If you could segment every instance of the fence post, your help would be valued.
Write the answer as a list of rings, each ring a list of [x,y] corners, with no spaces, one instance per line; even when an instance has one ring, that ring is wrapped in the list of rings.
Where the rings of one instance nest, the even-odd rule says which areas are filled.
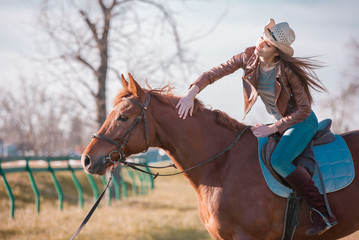
[[[137,173],[138,177],[140,186],[140,195],[145,195],[146,193],[146,184],[145,177],[144,173],[140,172]]]
[[[120,181],[122,192],[123,198],[127,198],[128,197],[127,188],[126,182],[124,180],[122,176],[122,174],[120,174]],[[123,169],[122,167],[121,169]]]
[[[120,200],[121,196],[119,183],[118,182],[116,178],[114,176],[112,180],[112,181],[115,191],[115,198],[116,200]]]
[[[93,175],[87,174],[86,175],[88,179],[90,184],[93,191],[94,197],[94,201],[96,201],[98,199],[99,195],[98,187],[97,186],[92,176]]]
[[[33,191],[35,195],[35,201],[36,209],[39,214],[40,210],[40,194],[37,187],[33,176],[32,171],[29,166],[29,158],[25,158],[26,162],[26,169],[28,173],[29,178]]]
[[[11,190],[11,188],[6,178],[5,173],[6,172],[3,172],[1,165],[2,161],[0,159],[0,170],[5,187],[5,188],[10,200],[10,216],[13,220],[14,216],[15,204],[15,199],[13,194]]]
[[[83,190],[77,177],[76,176],[74,171],[70,164],[70,158],[68,158],[67,161],[68,168],[71,172],[72,179],[78,192],[78,202],[80,207],[83,208]]]
[[[63,208],[63,193],[60,185],[56,177],[54,170],[52,168],[50,163],[51,159],[49,158],[47,158],[48,166],[48,170],[50,171],[51,175],[51,177],[53,181],[58,197],[59,204],[59,208],[62,212]]]
[[[27,172],[33,192],[35,196],[35,204],[38,214],[40,211],[40,193],[33,174],[35,172],[50,172],[53,183],[57,192],[59,204],[59,209],[62,210],[64,197],[61,187],[56,175],[56,171],[71,171],[71,176],[78,193],[78,202],[80,207],[83,208],[84,200],[84,192],[80,183],[74,172],[83,168],[73,167],[70,164],[70,157],[59,157],[55,158],[49,157],[15,157],[17,158],[0,159],[0,171],[10,202],[10,217],[14,219],[15,203],[15,197],[11,191],[11,187],[6,177],[6,173]],[[133,196],[147,194],[149,187],[149,183],[150,181],[152,190],[154,186],[152,176],[148,179],[146,175],[133,170],[127,167],[122,167],[118,170],[122,173],[126,171],[132,187],[132,192]],[[113,185],[114,189],[109,189],[107,204],[111,206],[111,195],[115,194],[116,201],[117,200],[128,197],[128,187],[123,174],[119,174],[119,177],[113,179]],[[86,174],[87,177],[93,191],[95,201],[99,198],[99,193],[97,185],[94,179],[91,175]],[[25,159],[25,167],[7,167],[3,168],[3,162],[8,162],[14,160],[22,160]],[[36,167],[30,168],[30,161],[38,159],[47,161],[47,167]],[[59,167],[50,163],[53,161],[67,161],[67,167]],[[107,186],[107,180],[103,175],[102,182]],[[149,171],[148,166],[145,170]],[[121,170],[125,168],[127,170]]]
[[[148,174],[148,178],[150,183],[150,189],[153,190],[154,188],[154,180],[153,176],[149,175]],[[146,167],[146,171],[149,172],[150,172],[152,171],[148,168],[150,167]]]
[[[110,187],[109,187],[107,192],[108,196],[107,194],[108,199],[107,197],[107,203],[109,207],[111,204],[111,200],[112,192]],[[105,176],[104,174],[101,178],[103,183],[106,187],[107,184],[107,181]]]
[[[137,188],[135,178],[131,170],[129,169],[131,168],[126,167],[127,172],[129,177],[130,177],[132,185],[132,192],[135,197],[137,194]]]

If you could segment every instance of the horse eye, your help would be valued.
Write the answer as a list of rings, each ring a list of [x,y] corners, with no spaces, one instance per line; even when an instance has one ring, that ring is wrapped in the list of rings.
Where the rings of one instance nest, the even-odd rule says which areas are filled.
[[[128,120],[128,117],[126,115],[122,115],[122,114],[116,119],[119,121],[124,122]]]

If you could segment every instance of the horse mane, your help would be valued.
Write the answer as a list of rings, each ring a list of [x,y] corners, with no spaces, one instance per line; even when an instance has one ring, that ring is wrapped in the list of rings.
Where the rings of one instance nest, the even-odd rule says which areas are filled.
[[[214,110],[213,112],[215,113],[217,117],[216,120],[217,123],[235,132],[239,132],[241,128],[242,130],[243,125],[236,120],[232,118],[226,113],[219,110]]]
[[[148,86],[151,89],[144,89],[144,91],[149,93],[158,100],[164,104],[166,104],[171,106],[175,109],[180,97],[174,96],[172,92],[174,88],[169,85],[159,88],[153,89]],[[127,97],[133,94],[127,88],[123,88],[117,95],[114,100],[113,102],[113,106],[117,105],[121,102],[123,97]],[[195,102],[193,114],[195,114],[200,111],[202,111],[206,109],[204,105],[200,100],[196,99],[195,98]]]
[[[242,124],[236,120],[232,118],[226,113],[219,110],[213,110],[207,109],[201,101],[196,98],[195,100],[193,113],[194,115],[199,112],[206,110],[213,112],[216,116],[216,122],[220,125],[229,129],[235,132],[239,132],[241,128]],[[164,104],[172,106],[175,110],[180,97],[173,95],[173,88],[169,85],[156,89],[153,89],[148,86],[151,89],[144,89],[144,91],[149,93],[158,100]],[[113,102],[114,107],[121,102],[123,97],[127,97],[133,94],[126,88],[124,88],[118,93]]]

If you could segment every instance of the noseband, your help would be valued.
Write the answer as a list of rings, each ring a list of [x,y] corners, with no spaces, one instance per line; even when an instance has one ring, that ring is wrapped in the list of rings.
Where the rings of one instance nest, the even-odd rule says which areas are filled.
[[[147,126],[146,114],[145,114],[147,109],[150,102],[151,96],[149,93],[146,93],[146,99],[144,105],[139,102],[133,99],[129,98],[123,98],[121,99],[129,101],[137,105],[141,108],[141,112],[132,123],[125,133],[119,141],[115,141],[107,137],[100,134],[94,134],[93,133],[92,138],[96,138],[101,139],[110,143],[116,146],[117,150],[110,152],[108,156],[104,158],[104,162],[109,161],[114,164],[118,162],[119,161],[121,162],[126,160],[126,155],[125,155],[123,150],[132,135],[134,130],[138,126],[142,119],[143,119],[144,125],[146,144],[146,148],[143,152],[147,151],[149,147],[149,142]],[[118,160],[114,160],[113,161],[112,156],[115,152],[119,154],[119,158]]]

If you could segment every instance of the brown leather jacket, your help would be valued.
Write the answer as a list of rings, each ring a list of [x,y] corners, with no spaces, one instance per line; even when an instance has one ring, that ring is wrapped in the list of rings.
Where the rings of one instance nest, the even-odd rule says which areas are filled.
[[[280,61],[276,67],[275,96],[276,101],[275,102],[276,108],[283,117],[275,123],[280,133],[282,133],[291,126],[302,121],[310,115],[311,111],[311,105],[307,94],[297,76],[286,66]],[[201,91],[208,85],[220,79],[225,76],[230,74],[241,68],[244,70],[244,74],[242,78],[243,82],[244,104],[244,115],[243,120],[250,110],[258,97],[257,86],[258,88],[258,81],[259,59],[254,53],[255,47],[249,47],[243,52],[233,57],[226,62],[202,74],[192,85],[197,85]]]

